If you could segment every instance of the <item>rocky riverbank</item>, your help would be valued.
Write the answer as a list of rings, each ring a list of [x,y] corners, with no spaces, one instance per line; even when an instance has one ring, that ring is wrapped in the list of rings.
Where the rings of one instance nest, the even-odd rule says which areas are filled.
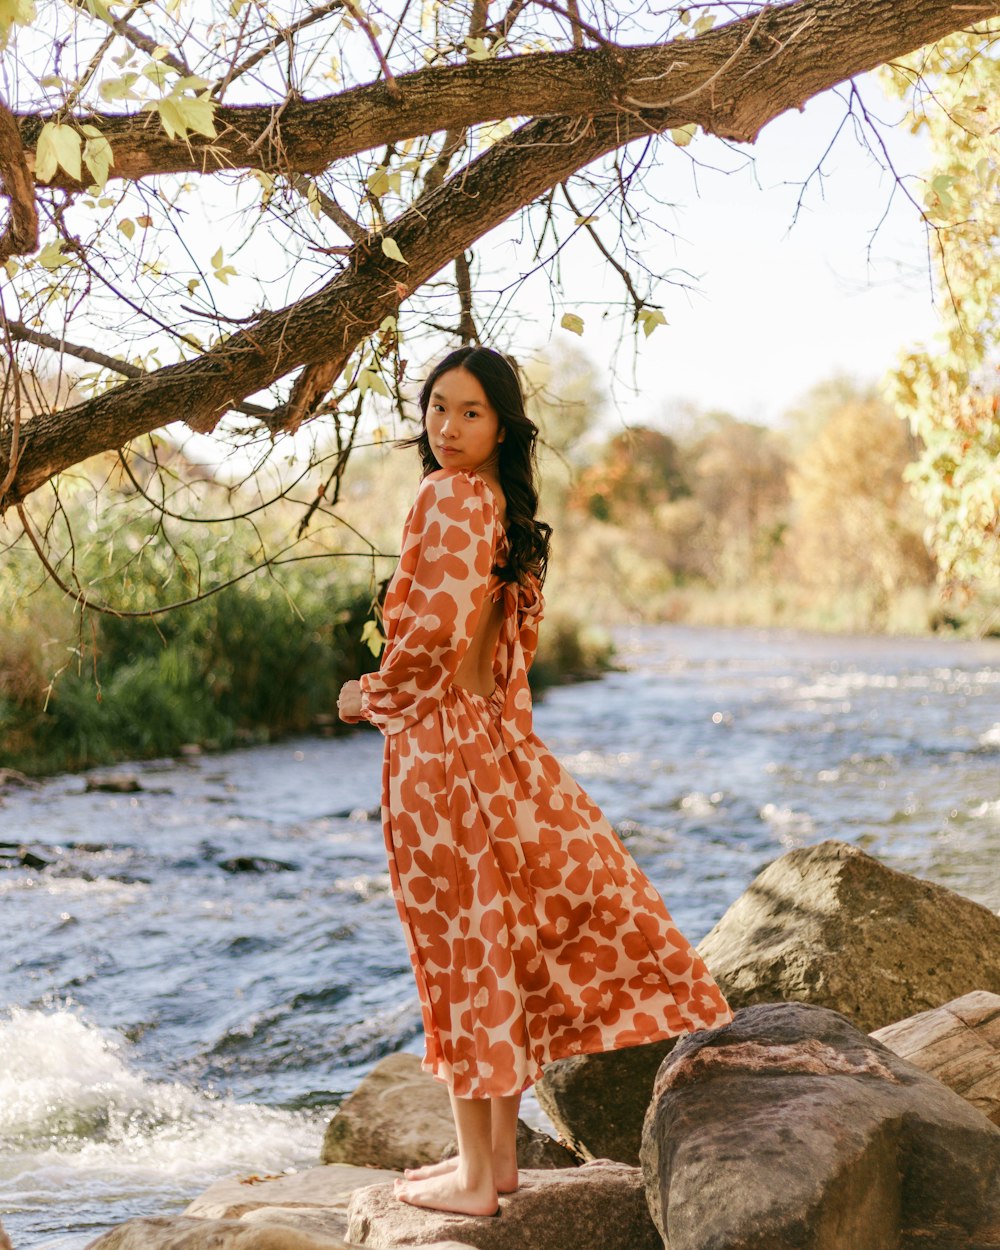
[[[445,1092],[410,1055],[389,1056],[363,1081],[330,1122],[317,1167],[291,1175],[238,1177],[214,1184],[180,1216],[132,1220],[93,1241],[89,1250],[337,1250],[353,1246],[560,1250],[806,1250],[977,1250],[1000,1246],[1000,918],[950,890],[898,873],[846,843],[827,842],[782,856],[756,878],[699,947],[738,1012],[730,1026],[671,1042],[551,1064],[535,1091],[562,1140],[521,1128],[521,1187],[501,1200],[502,1219],[471,1218],[420,1210],[395,1201],[390,1180],[402,1167],[441,1158],[455,1151]]]

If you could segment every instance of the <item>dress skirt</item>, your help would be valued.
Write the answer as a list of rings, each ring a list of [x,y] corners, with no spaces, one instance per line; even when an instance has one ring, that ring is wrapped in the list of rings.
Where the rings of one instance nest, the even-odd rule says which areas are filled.
[[[392,888],[416,979],[427,1044],[422,1066],[463,1098],[513,1095],[539,1080],[546,1063],[566,1056],[626,1047],[728,1022],[732,1013],[703,963],[674,924],[666,906],[598,808],[533,732],[510,746],[502,731],[503,696],[499,687],[489,698],[453,684],[421,721],[385,738],[382,817]]]

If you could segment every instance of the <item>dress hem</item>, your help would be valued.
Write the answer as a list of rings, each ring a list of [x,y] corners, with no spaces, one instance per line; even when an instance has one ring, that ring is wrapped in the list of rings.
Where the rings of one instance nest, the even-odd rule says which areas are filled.
[[[470,1092],[454,1095],[464,1098],[504,1097],[523,1092],[541,1079],[546,1065],[575,1056],[619,1051],[674,1038],[687,1036],[693,1033],[723,1027],[733,1020],[732,1010],[727,1013],[720,1013],[719,1019],[711,1024],[702,1025],[691,1022],[690,1027],[678,1030],[667,1028],[655,1032],[637,1042],[620,1045],[607,1045],[604,1037],[594,1044],[567,1050],[563,1053],[551,1055],[542,1061],[535,1060],[537,1067],[536,1072],[525,1079],[520,1088],[481,1092]],[[454,1084],[447,1075],[441,1075],[442,1070],[447,1071],[450,1066],[444,1059],[432,1060],[425,1055],[421,1062],[421,1069],[453,1091]]]

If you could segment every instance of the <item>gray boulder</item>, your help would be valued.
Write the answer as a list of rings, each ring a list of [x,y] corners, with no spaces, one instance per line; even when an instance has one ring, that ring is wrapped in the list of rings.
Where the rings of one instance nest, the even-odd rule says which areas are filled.
[[[645,1122],[641,1154],[650,1211],[669,1250],[939,1250],[978,1250],[1000,1245],[1000,1131],[953,1092],[862,1033],[838,1012],[799,1004],[769,1004],[742,1009],[731,1025],[685,1038],[661,1066]]]
[[[379,1184],[357,1191],[350,1202],[347,1236],[352,1243],[376,1248],[432,1245],[448,1239],[481,1250],[595,1250],[663,1250],[661,1239],[649,1215],[641,1170],[608,1160],[597,1160],[572,1169],[522,1170],[518,1191],[500,1198],[501,1217],[471,1217],[413,1207],[396,1198],[391,1185]]]
[[[327,1128],[321,1152],[322,1163],[342,1163],[398,1170],[436,1162],[456,1154],[457,1148],[451,1106],[446,1086],[421,1069],[419,1057],[400,1051],[381,1060],[338,1109]],[[578,1158],[556,1141],[519,1120],[517,1131],[518,1164],[523,1168],[576,1166]]]
[[[888,868],[855,847],[832,840],[785,854],[762,871],[697,947],[734,1009],[757,1002],[798,1001],[827,1007],[843,1013],[866,1033],[978,989],[1000,994],[1000,919],[988,909],[945,888]]]
[[[675,1044],[676,1038],[635,1047],[561,1059],[546,1066],[542,1079],[532,1087],[537,1100],[569,1147],[585,1159],[607,1158],[638,1167],[642,1126],[656,1074],[663,1060]]]
[[[783,855],[754,880],[697,948],[734,1008],[762,1001],[802,1001],[841,1011],[867,1032],[980,988],[1000,994],[1000,919],[985,908],[947,889],[888,868],[852,845],[830,841]],[[572,1057],[550,1064],[535,1089],[538,1100],[568,1146],[586,1158],[606,1157],[637,1164],[643,1120],[658,1066],[676,1043],[671,1039],[620,1051]]]

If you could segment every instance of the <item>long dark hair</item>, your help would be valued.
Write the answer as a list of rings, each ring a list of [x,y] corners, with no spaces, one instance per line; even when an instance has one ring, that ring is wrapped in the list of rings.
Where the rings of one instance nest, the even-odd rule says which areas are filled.
[[[426,415],[433,387],[441,376],[457,368],[463,368],[478,379],[506,434],[499,444],[499,477],[507,502],[508,564],[495,567],[497,574],[505,580],[523,582],[528,573],[533,573],[543,583],[547,569],[551,526],[536,519],[538,496],[535,480],[537,469],[535,445],[539,429],[526,414],[523,394],[515,361],[488,347],[465,346],[451,352],[440,361],[425,381],[419,398],[423,427],[419,434],[400,441],[399,446],[418,447],[425,476],[441,467],[432,451],[426,429]]]

